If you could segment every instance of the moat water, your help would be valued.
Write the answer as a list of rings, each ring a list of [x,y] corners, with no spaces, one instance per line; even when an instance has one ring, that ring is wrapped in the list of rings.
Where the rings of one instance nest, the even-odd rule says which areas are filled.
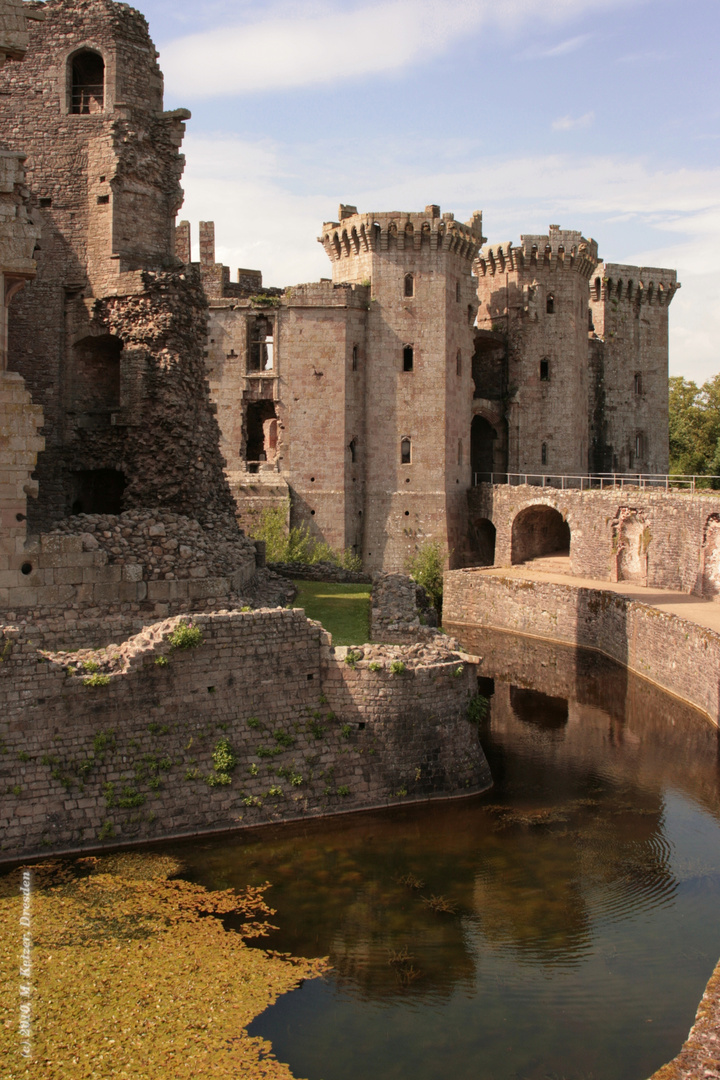
[[[468,800],[413,806],[170,846],[187,867],[187,876],[213,889],[272,882],[268,895],[279,929],[258,945],[297,955],[330,956],[333,972],[284,996],[254,1022],[250,1030],[271,1040],[277,1057],[307,1080],[529,1080],[643,1080],[679,1051],[720,952],[720,780],[717,731],[701,715],[600,657],[502,636],[465,638],[466,647],[484,656],[482,686],[492,702],[479,734],[496,781],[492,792]]]

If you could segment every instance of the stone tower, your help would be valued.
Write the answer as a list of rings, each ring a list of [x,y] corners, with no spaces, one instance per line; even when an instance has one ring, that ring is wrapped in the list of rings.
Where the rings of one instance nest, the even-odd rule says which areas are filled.
[[[361,464],[364,486],[362,555],[366,568],[401,569],[418,544],[428,539],[439,539],[450,554],[451,564],[458,559],[466,534],[466,495],[471,483],[470,453],[473,329],[477,304],[471,266],[483,239],[480,213],[463,225],[433,204],[420,213],[358,214],[355,207],[340,206],[339,221],[326,223],[320,239],[332,263],[333,282],[370,286],[370,296],[361,361],[364,366],[364,445],[356,444],[351,452]]]
[[[507,335],[507,370],[508,472],[585,475],[588,465],[588,282],[597,264],[597,244],[579,233],[550,226],[549,235],[522,235],[520,247],[504,244],[483,248],[476,262],[479,302],[478,327]]]
[[[33,215],[41,226],[37,277],[11,306],[7,365],[21,374],[45,418],[46,449],[38,461],[39,498],[31,522],[35,531],[72,512],[117,512],[139,506],[162,506],[193,516],[231,515],[232,503],[222,471],[217,429],[204,378],[205,301],[199,281],[187,274],[174,253],[175,216],[183,198],[179,182],[185,161],[179,152],[188,111],[163,112],[163,79],[144,17],[126,5],[106,0],[52,0],[21,5],[45,16],[31,28],[25,64],[7,64],[0,72],[0,139],[12,150],[24,150]]]
[[[591,402],[591,470],[601,472],[667,473],[669,465],[668,410],[668,308],[679,286],[674,270],[602,263],[596,269],[590,282],[590,307],[593,331],[590,338]]]

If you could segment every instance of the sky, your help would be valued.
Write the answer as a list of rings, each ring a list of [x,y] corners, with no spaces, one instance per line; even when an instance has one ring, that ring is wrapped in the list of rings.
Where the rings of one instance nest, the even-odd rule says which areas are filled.
[[[335,220],[339,202],[355,204],[361,212],[421,209],[434,202],[464,221],[480,209],[490,243],[518,242],[522,233],[546,233],[550,222],[595,238],[606,261],[676,268],[682,285],[670,308],[670,372],[700,382],[720,372],[720,73],[716,53],[720,37],[719,0],[436,0],[217,0],[140,0],[165,73],[165,108],[190,108],[185,144],[185,205],[179,217],[191,220],[195,239],[199,219],[216,222],[216,258],[229,266],[262,269],[266,285],[285,286],[330,276],[330,265],[317,239],[324,221]]]

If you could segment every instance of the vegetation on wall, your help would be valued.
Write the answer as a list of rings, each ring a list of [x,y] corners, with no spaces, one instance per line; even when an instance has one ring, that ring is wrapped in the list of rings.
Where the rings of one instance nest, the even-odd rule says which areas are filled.
[[[439,541],[427,541],[419,546],[415,554],[406,564],[405,570],[424,589],[439,615],[442,609],[443,583],[443,574],[445,566],[445,550]]]
[[[361,558],[348,549],[343,552],[337,552],[326,543],[311,536],[306,525],[287,527],[288,505],[286,502],[278,506],[264,508],[258,516],[254,525],[249,528],[251,538],[264,541],[266,545],[266,557],[268,562],[300,563],[313,565],[322,562],[328,562],[351,571],[359,571],[363,568]]]
[[[670,473],[709,475],[720,475],[720,373],[698,387],[696,383],[679,376],[669,378],[669,417]],[[720,486],[720,482],[708,483],[708,487]]]

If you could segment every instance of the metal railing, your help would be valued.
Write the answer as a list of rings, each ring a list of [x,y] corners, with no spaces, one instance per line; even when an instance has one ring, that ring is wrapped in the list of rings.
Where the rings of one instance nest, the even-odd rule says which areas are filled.
[[[95,112],[102,112],[104,107],[104,84],[87,84],[80,86],[73,86],[71,100],[71,112],[75,114],[89,114]]]
[[[473,473],[474,486],[484,483],[499,485],[546,487],[563,489],[598,490],[632,488],[642,490],[646,489],[695,493],[699,490],[716,490],[720,493],[720,476],[678,474],[608,473],[594,473],[583,475],[493,472],[487,473]]]

